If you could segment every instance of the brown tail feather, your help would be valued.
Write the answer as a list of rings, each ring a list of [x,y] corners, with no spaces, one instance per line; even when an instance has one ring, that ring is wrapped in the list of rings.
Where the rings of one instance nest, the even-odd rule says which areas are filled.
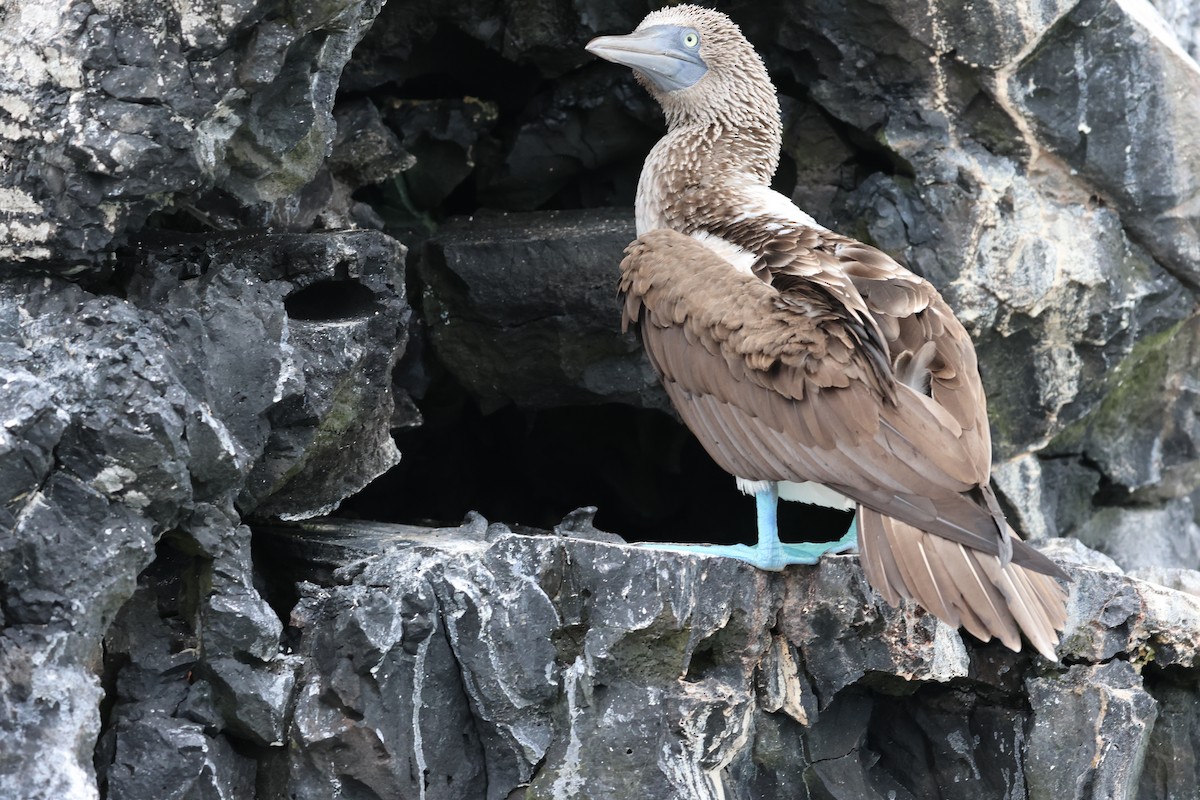
[[[961,626],[984,642],[995,637],[1015,652],[1021,649],[1021,633],[1045,658],[1056,660],[1054,649],[1066,620],[1066,592],[1054,579],[1011,562],[1003,565],[997,556],[977,551],[860,506],[858,514],[858,531],[861,560],[868,582],[893,606],[903,598],[914,600],[950,625]]]

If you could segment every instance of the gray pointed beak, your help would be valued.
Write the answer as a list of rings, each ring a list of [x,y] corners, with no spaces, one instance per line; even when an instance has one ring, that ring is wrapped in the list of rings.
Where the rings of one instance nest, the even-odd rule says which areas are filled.
[[[650,27],[625,35],[596,37],[585,46],[587,51],[603,59],[632,68],[643,75],[662,91],[669,92],[693,86],[708,71],[696,48],[688,48],[683,42],[685,30],[675,26],[660,25]]]

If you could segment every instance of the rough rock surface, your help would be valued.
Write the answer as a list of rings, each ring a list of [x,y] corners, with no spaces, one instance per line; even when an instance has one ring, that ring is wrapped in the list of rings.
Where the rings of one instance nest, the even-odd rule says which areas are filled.
[[[628,211],[589,210],[571,212],[488,215],[450,220],[426,246],[421,262],[425,282],[424,311],[430,335],[440,360],[486,409],[513,403],[528,409],[602,402],[622,402],[664,408],[669,405],[633,334],[620,335],[620,308],[615,291],[623,249],[636,236],[632,216]]]
[[[323,163],[335,132],[332,109],[340,72],[383,3],[372,0],[335,0],[292,9],[287,3],[250,0],[172,4],[149,0],[86,3],[13,0],[0,9],[0,130],[0,221],[0,259],[86,266],[100,262],[114,240],[140,228],[149,214],[171,203],[189,204],[210,188],[219,188],[252,205],[288,196],[311,180]]]
[[[172,246],[144,242],[130,257],[127,298],[93,294],[60,279],[9,275],[0,294],[0,381],[5,419],[0,445],[0,586],[4,586],[0,665],[0,718],[8,719],[0,763],[0,795],[7,797],[95,797],[92,752],[101,729],[101,699],[115,701],[102,744],[117,761],[100,760],[99,779],[118,798],[127,786],[142,786],[150,763],[164,771],[162,787],[176,784],[179,769],[222,786],[220,796],[235,797],[245,767],[226,743],[206,744],[212,730],[228,728],[263,746],[280,739],[293,666],[279,655],[281,622],[255,589],[249,536],[234,503],[307,515],[328,509],[394,463],[389,375],[408,311],[402,290],[402,246],[378,232],[244,237],[194,237]],[[304,292],[340,284],[352,303],[322,305],[319,317],[305,313]],[[138,577],[153,562],[168,588],[159,598],[136,592]],[[171,761],[186,752],[192,766]],[[187,691],[186,713],[175,707]]]
[[[324,522],[271,531],[272,547],[316,566],[345,561],[357,549],[367,560],[304,586],[292,618],[302,640],[296,709],[275,771],[277,796],[325,798],[350,785],[370,797],[502,798],[619,797],[1093,798],[1135,796],[1148,758],[1161,797],[1184,796],[1200,775],[1186,751],[1198,716],[1180,704],[1179,679],[1194,680],[1200,600],[1093,566],[1072,568],[1076,580],[1060,666],[966,638],[913,608],[891,609],[870,592],[854,557],[827,558],[820,566],[772,576],[733,562],[631,548],[588,532],[523,537],[477,518],[460,528],[437,530]],[[1168,729],[1155,728],[1158,713],[1173,717]]]
[[[1157,9],[1176,36],[1180,43],[1193,59],[1200,57],[1200,8],[1187,0],[1152,0],[1152,5]]]
[[[997,448],[996,483],[1012,519],[1075,576],[1059,665],[962,638],[914,608],[889,610],[867,591],[853,557],[770,576],[733,564],[629,548],[577,513],[552,535],[472,518],[461,526],[386,528],[339,518],[287,529],[279,521],[338,511],[378,519],[405,500],[412,523],[448,506],[471,507],[489,468],[514,493],[591,482],[632,509],[688,505],[672,538],[709,539],[741,503],[728,481],[707,483],[630,337],[620,335],[613,286],[641,160],[661,132],[660,112],[627,72],[582,51],[591,35],[631,30],[650,2],[502,0],[317,3],[12,0],[0,6],[0,790],[2,798],[449,797],[1184,798],[1200,783],[1197,644],[1200,640],[1200,444],[1196,299],[1200,283],[1200,81],[1194,4],[1161,0],[1070,0],[963,3],[850,0],[724,4],[766,58],[785,110],[784,159],[774,184],[825,223],[878,244],[938,284],[978,341]],[[389,470],[403,452],[444,460]],[[576,427],[584,449],[546,445]],[[692,490],[650,499],[660,486]],[[418,263],[402,272],[406,244]]]
[[[1167,259],[1162,235],[1147,235],[1148,211],[1142,198],[1115,194],[1099,177],[1125,168],[1124,146],[1138,146],[1145,162],[1137,171],[1166,170],[1180,186],[1192,185],[1187,171],[1200,161],[1200,152],[1187,149],[1187,117],[1170,119],[1175,134],[1163,131],[1164,120],[1122,116],[1124,127],[1103,126],[1112,160],[1092,169],[1075,163],[1042,120],[1052,107],[1072,116],[1071,131],[1088,126],[1076,105],[1062,100],[1063,75],[1122,75],[1079,94],[1098,108],[1113,108],[1127,97],[1162,97],[1200,85],[1195,67],[1164,73],[1150,55],[1172,51],[1122,13],[1118,3],[1104,4],[1103,12],[1125,23],[1127,61],[1108,66],[1109,49],[1083,50],[1099,26],[1072,27],[1056,22],[1067,8],[1034,10],[989,4],[968,11],[893,3],[881,17],[856,6],[795,14],[795,24],[808,28],[828,54],[810,88],[823,109],[859,129],[870,130],[901,163],[895,174],[878,173],[845,194],[832,222],[864,225],[864,233],[939,285],[978,341],[998,453],[1005,457],[1045,446],[1060,429],[1094,411],[1115,386],[1104,379],[1135,354],[1135,344],[1165,331],[1191,312],[1187,258]],[[1087,55],[1079,66],[1042,63],[1065,54]],[[1047,86],[1046,110],[1037,105],[1031,86]],[[796,37],[786,24],[777,38],[786,49]],[[905,96],[888,96],[897,80],[910,86]],[[1081,3],[1071,15],[1086,21],[1089,3]],[[1084,150],[1093,161],[1102,157],[1091,145]],[[875,52],[882,39],[896,52]],[[997,25],[1007,25],[1006,35],[995,35]],[[1181,220],[1181,242],[1190,240]]]

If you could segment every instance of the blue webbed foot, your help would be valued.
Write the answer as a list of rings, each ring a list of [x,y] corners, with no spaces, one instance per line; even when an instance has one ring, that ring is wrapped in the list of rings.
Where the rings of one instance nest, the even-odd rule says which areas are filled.
[[[814,565],[825,553],[842,553],[857,546],[857,534],[856,523],[852,522],[847,532],[838,541],[813,543],[781,543],[778,538],[776,519],[776,509],[778,497],[775,486],[771,487],[756,494],[759,540],[756,545],[689,545],[662,543],[653,543],[641,545],[648,548],[717,556],[741,560],[767,571],[779,571],[790,565]]]
[[[767,549],[757,545],[691,545],[667,543],[645,543],[638,545],[644,548],[716,556],[740,560],[766,571],[780,571],[791,565],[815,565],[825,553],[841,553],[854,547],[856,542],[853,536],[847,543],[844,538],[836,542],[780,544],[777,548]]]
[[[736,544],[732,545],[695,545],[668,543],[643,543],[638,546],[648,549],[716,556],[744,561],[762,569],[781,569],[783,565],[777,566],[766,566],[770,562],[764,559],[757,545]]]
[[[781,543],[780,548],[785,559],[783,566],[791,564],[816,564],[822,556],[828,553],[837,554],[844,553],[857,547],[857,534],[856,523],[852,522],[847,532],[836,541],[811,543],[807,542],[797,543]]]

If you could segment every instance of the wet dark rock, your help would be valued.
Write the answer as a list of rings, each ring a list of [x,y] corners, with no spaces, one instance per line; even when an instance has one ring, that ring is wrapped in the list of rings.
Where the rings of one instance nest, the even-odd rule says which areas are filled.
[[[343,85],[353,91],[362,91],[391,81],[401,83],[425,72],[464,78],[474,66],[464,47],[429,51],[424,46],[448,29],[506,63],[534,67],[533,76],[558,77],[592,61],[582,47],[595,35],[633,28],[651,8],[644,0],[618,0],[612,3],[580,3],[569,0],[472,0],[460,3],[447,3],[436,0],[418,0],[386,6],[361,46],[360,55],[349,64]]]
[[[620,401],[665,408],[665,399],[632,334],[621,336],[616,287],[622,250],[634,238],[633,221],[628,211],[590,210],[577,212],[489,215],[451,221],[426,246],[420,266],[427,286],[423,311],[438,357],[486,410],[513,403],[530,408]]]
[[[407,199],[416,209],[435,209],[474,171],[480,139],[496,124],[498,110],[494,104],[471,98],[461,100],[434,100],[399,102],[387,111],[387,120],[390,127],[399,132],[406,148],[414,154],[415,166],[404,175]]]
[[[1101,484],[1101,471],[1078,455],[1053,458],[1027,455],[996,465],[993,469],[993,485],[998,491],[1013,523],[1026,534],[1026,538],[1037,541],[1073,535],[1077,527],[1092,514],[1094,501]]]
[[[544,206],[582,176],[602,171],[604,178],[594,186],[586,185],[577,189],[585,205],[632,204],[642,159],[662,134],[660,124],[642,125],[629,108],[630,89],[628,71],[599,82],[590,71],[562,78],[553,90],[533,98],[515,131],[498,143],[503,153],[502,163],[481,168],[480,201],[487,206],[529,211]]]
[[[200,725],[165,716],[153,716],[123,724],[118,731],[119,739],[107,785],[110,796],[125,798],[193,797],[205,800],[233,800],[254,796],[254,766],[252,761],[237,753],[226,738],[208,736]]]
[[[439,202],[464,181],[451,201],[459,214],[482,206],[514,210],[631,204],[641,159],[663,129],[656,106],[626,70],[595,61],[582,48],[593,35],[633,27],[649,8],[636,2],[582,7],[565,2],[504,4],[503,23],[488,15],[501,11],[493,5],[416,2],[386,6],[345,73],[344,87],[360,92],[393,83],[413,87],[413,95],[394,102],[388,120],[419,161],[406,177],[407,202],[417,211],[436,219]],[[458,205],[465,193],[476,201],[468,209]],[[390,203],[402,205],[401,198],[389,198]]]
[[[110,797],[141,798],[170,796],[178,790],[184,796],[231,798],[242,796],[254,786],[256,762],[237,753],[228,737],[217,734],[225,724],[213,701],[211,684],[199,675],[204,665],[196,641],[183,618],[189,614],[188,599],[177,595],[181,583],[166,570],[153,568],[139,578],[140,587],[124,608],[105,641],[107,659],[125,666],[119,671],[115,688],[116,702],[97,750],[98,778]],[[181,554],[161,549],[158,568]]]
[[[1193,791],[1200,777],[1200,765],[1197,761],[1197,745],[1200,741],[1200,714],[1191,687],[1176,685],[1166,678],[1149,688],[1157,703],[1157,714],[1145,753],[1145,759],[1138,791],[1141,797],[1185,798]]]
[[[369,99],[361,98],[340,104],[335,110],[338,131],[328,163],[330,170],[348,185],[355,188],[383,181],[413,167],[419,160],[404,148],[395,133],[383,123],[383,118]]]

